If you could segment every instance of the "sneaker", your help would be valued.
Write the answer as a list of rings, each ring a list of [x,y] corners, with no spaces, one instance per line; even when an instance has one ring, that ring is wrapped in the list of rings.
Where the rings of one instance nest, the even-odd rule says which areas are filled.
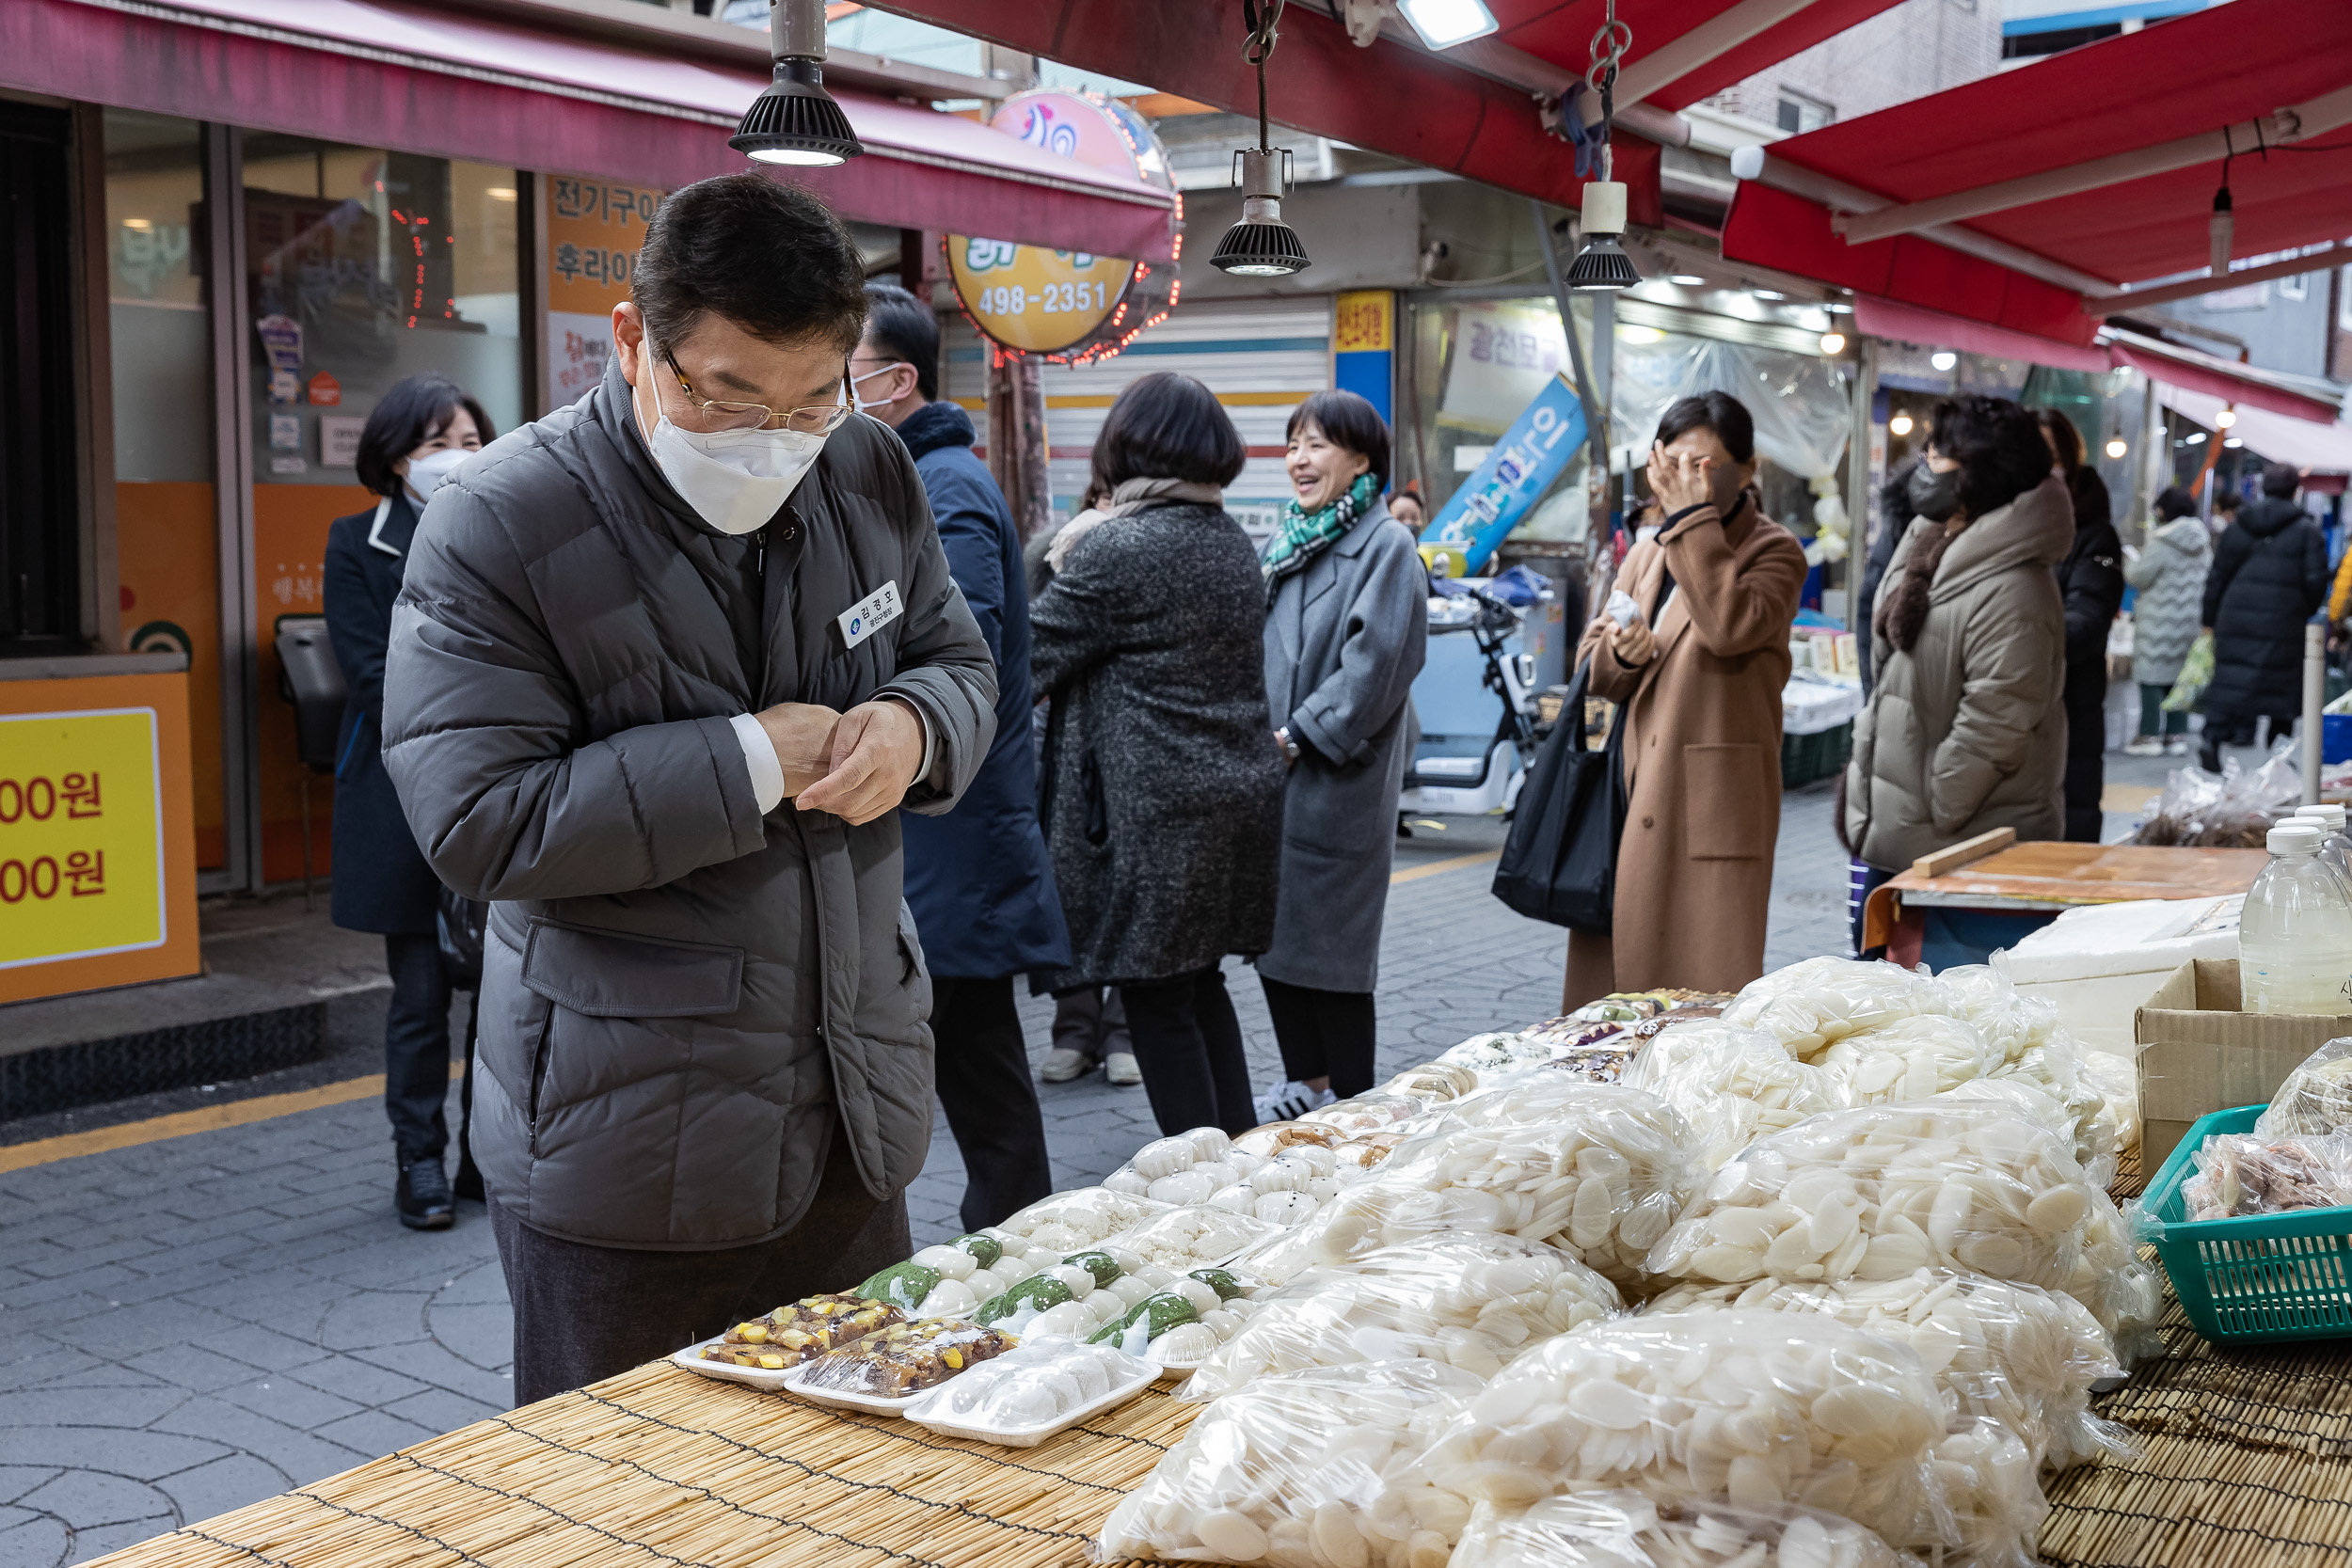
[[[1131,1086],[1141,1083],[1142,1077],[1136,1059],[1132,1053],[1114,1052],[1106,1053],[1104,1060],[1104,1075],[1107,1082],[1115,1085]]]
[[[2139,736],[2122,747],[2123,754],[2134,756],[2156,756],[2164,754],[2165,747],[2161,738],[2154,736]]]
[[[2185,756],[2188,754],[2190,748],[2188,739],[2185,736],[2174,736],[2166,743],[2165,750],[2166,754],[2173,756]]]
[[[1056,1048],[1049,1053],[1040,1069],[1040,1077],[1044,1083],[1057,1084],[1073,1081],[1095,1069],[1098,1064],[1090,1053],[1072,1048]]]
[[[1335,1102],[1337,1096],[1327,1086],[1320,1090],[1313,1089],[1297,1081],[1285,1081],[1254,1099],[1253,1104],[1261,1122],[1295,1119],[1314,1110]]]
[[[434,1155],[401,1162],[396,1188],[396,1209],[401,1225],[414,1229],[441,1229],[451,1227],[454,1219],[453,1196],[441,1158]]]

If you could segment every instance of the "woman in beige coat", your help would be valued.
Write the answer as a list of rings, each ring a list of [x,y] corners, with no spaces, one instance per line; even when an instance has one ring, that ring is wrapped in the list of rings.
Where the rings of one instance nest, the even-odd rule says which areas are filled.
[[[1925,459],[1915,472],[1909,497],[1917,515],[1893,557],[1873,613],[1875,681],[1869,705],[1856,724],[1854,753],[1845,777],[1845,842],[1865,869],[1853,906],[1858,948],[1861,906],[1871,891],[1917,858],[1992,829],[2012,826],[2021,841],[2063,837],[2065,615],[2053,566],[2068,555],[2075,537],[2073,506],[2031,413],[2007,400],[1971,395],[1946,401],[1935,409]]]
[[[1734,991],[1761,974],[1780,797],[1781,693],[1789,673],[1788,636],[1807,570],[1802,547],[1788,531],[1763,515],[1750,485],[1756,469],[1752,417],[1735,398],[1713,392],[1677,401],[1661,419],[1647,473],[1663,515],[1657,537],[1631,547],[1616,579],[1640,611],[1623,627],[1604,610],[1587,626],[1577,657],[1591,660],[1590,691],[1625,706],[1624,760],[1629,805],[1618,854],[1612,935],[1570,934],[1563,1007],[1575,1008],[1608,991],[1678,987]]]

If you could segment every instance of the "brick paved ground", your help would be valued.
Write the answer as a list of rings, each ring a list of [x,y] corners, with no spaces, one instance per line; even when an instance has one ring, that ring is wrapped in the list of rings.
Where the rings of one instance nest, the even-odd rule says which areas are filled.
[[[406,1233],[391,1217],[388,1141],[378,1106],[364,1101],[0,1175],[0,1568],[54,1568],[328,1475],[398,1447],[501,1411],[510,1403],[508,1317],[488,1227],[476,1205],[448,1233]],[[1400,1069],[1484,1028],[1532,1022],[1556,1010],[1563,934],[1515,916],[1489,896],[1484,864],[1437,873],[1392,889],[1381,978],[1381,1069]],[[1787,799],[1768,956],[1774,965],[1845,947],[1844,860],[1830,838],[1826,784]],[[1059,1183],[1098,1179],[1153,1132],[1141,1088],[1114,1089],[1097,1076],[1043,1090]],[[919,1240],[952,1234],[962,1169],[943,1126],[909,1201]],[[1496,847],[1499,822],[1457,819],[1400,847],[1400,870]],[[1245,970],[1232,986],[1262,1084],[1276,1068],[1260,990]],[[381,995],[352,1002],[343,1049],[362,1054],[381,1018]],[[1033,1054],[1045,1051],[1048,1004],[1025,1005]]]

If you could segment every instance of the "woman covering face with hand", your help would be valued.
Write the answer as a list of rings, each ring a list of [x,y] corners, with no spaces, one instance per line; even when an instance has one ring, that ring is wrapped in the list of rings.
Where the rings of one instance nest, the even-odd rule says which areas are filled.
[[[1591,662],[1589,691],[1621,705],[1628,812],[1619,847],[1612,931],[1571,933],[1564,1004],[1570,1010],[1608,992],[1676,986],[1734,991],[1760,974],[1779,813],[1781,692],[1791,669],[1787,641],[1806,571],[1802,546],[1788,531],[1762,515],[1751,486],[1756,465],[1752,417],[1735,398],[1713,392],[1677,401],[1661,420],[1646,474],[1660,515],[1656,534],[1631,546],[1615,580],[1636,608],[1623,624],[1605,610],[1586,626],[1577,657]]]

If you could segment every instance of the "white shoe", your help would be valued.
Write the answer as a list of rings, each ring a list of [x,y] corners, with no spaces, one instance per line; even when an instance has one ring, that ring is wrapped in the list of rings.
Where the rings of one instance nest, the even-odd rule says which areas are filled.
[[[2173,756],[2186,756],[2190,751],[2190,745],[2186,736],[2175,736],[2167,741],[2165,748],[2166,754]]]
[[[1073,1081],[1093,1070],[1098,1064],[1092,1054],[1072,1048],[1056,1048],[1049,1053],[1040,1069],[1040,1077],[1044,1083],[1058,1084]]]
[[[1257,1097],[1252,1102],[1261,1122],[1295,1119],[1312,1111],[1335,1102],[1337,1096],[1327,1086],[1320,1090],[1313,1089],[1297,1081],[1285,1081]]]
[[[2124,754],[2134,756],[2156,756],[2164,754],[2164,743],[2161,738],[2153,736],[2141,736],[2126,744],[2122,749]]]
[[[1114,1052],[1107,1053],[1104,1059],[1104,1075],[1107,1082],[1115,1085],[1129,1086],[1141,1083],[1142,1077],[1136,1057],[1130,1053]]]

